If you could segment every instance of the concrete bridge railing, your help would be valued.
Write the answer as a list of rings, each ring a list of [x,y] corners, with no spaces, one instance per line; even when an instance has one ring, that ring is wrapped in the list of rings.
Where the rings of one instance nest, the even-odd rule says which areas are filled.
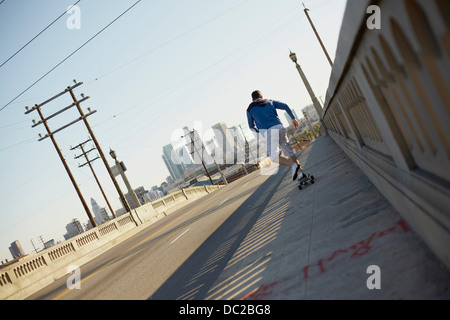
[[[332,138],[362,170],[444,263],[450,268],[450,60],[450,2],[445,0],[416,0],[374,1],[348,0],[324,109],[324,121]],[[379,29],[370,29],[367,22],[369,18],[379,19]],[[368,9],[372,4],[378,7],[378,17],[371,16]]]
[[[128,238],[154,222],[192,201],[216,190],[222,186],[203,186],[180,190],[162,198],[142,206],[99,226],[41,252],[29,255],[17,262],[0,270],[0,300],[9,299],[23,299],[43,288],[68,273],[68,267],[72,265],[80,266],[101,254],[118,243]]]

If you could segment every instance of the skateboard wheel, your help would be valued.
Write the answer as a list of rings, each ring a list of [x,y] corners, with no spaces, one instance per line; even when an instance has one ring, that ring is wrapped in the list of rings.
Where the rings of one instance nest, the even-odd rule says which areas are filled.
[[[302,186],[298,186],[298,189],[301,190],[302,190]]]
[[[314,180],[311,180],[311,184],[314,184]]]

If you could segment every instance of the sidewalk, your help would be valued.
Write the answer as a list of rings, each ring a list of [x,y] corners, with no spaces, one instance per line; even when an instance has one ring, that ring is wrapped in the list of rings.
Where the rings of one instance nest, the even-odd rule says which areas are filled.
[[[450,273],[364,175],[329,137],[323,137],[311,143],[301,154],[300,161],[306,172],[314,174],[317,182],[298,191],[297,182],[292,181],[286,167],[279,173],[285,177],[252,228],[208,292],[206,299],[290,300],[305,299],[450,299]],[[373,264],[379,267],[381,289],[368,290],[367,281],[376,277],[366,269]]]

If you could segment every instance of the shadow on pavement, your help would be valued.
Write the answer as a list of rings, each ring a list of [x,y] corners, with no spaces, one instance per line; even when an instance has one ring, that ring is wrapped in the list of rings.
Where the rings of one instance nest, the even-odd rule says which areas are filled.
[[[288,169],[282,168],[278,174],[271,176],[237,209],[175,272],[149,299],[158,300],[170,300],[189,299],[202,300],[206,298],[208,292],[252,228],[270,201],[275,192],[286,176]]]

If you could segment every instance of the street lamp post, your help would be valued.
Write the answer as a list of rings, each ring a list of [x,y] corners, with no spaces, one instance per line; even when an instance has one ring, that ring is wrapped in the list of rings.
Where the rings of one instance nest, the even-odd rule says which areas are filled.
[[[111,172],[112,171],[114,176],[116,176],[120,174],[127,188],[131,201],[133,204],[134,208],[140,207],[140,203],[125,174],[126,169],[123,163],[118,161],[117,158],[116,154],[114,150],[110,149],[110,155],[115,161],[115,166],[111,168]],[[126,198],[125,201],[127,201]]]
[[[320,37],[310,17],[308,13],[309,9],[305,7],[305,6],[303,3],[304,9],[305,15],[306,15],[309,22],[317,38],[322,49],[323,50],[330,65],[332,67],[333,64],[331,59]]]
[[[297,61],[297,57],[295,53],[291,52],[290,51],[290,56],[289,54],[290,59],[294,62],[302,80],[310,96],[313,103],[313,105],[318,115],[325,132],[325,136],[326,135],[328,134],[326,126],[324,122],[323,121],[323,111],[322,107],[314,93],[303,71]]]

